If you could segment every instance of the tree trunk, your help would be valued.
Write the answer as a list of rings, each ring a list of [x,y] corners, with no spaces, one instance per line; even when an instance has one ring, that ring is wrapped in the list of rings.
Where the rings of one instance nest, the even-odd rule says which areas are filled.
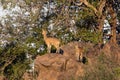
[[[103,15],[102,14],[100,18],[99,16],[98,23],[98,28],[100,32],[102,32],[104,23],[104,21],[106,17]]]
[[[100,16],[97,22],[98,24],[97,28],[98,26],[98,30],[100,34],[100,38],[99,36],[100,41],[99,41],[102,45],[103,43],[103,27],[105,18],[106,17],[102,15],[101,18]]]
[[[111,43],[115,45],[117,44],[116,35],[116,29],[117,23],[116,25],[117,21],[117,19],[116,15],[117,17],[116,13],[113,8],[111,4],[110,6],[109,4],[108,11],[111,17],[110,23],[111,27],[111,32],[112,38],[111,36],[110,43]]]

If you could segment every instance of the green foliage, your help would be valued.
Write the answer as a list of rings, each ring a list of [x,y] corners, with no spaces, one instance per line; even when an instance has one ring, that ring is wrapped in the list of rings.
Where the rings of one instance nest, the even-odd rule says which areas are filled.
[[[56,0],[56,1],[59,5],[61,3],[65,3],[67,1],[65,0]]]
[[[18,79],[20,80],[23,74],[28,68],[29,61],[27,60],[25,55],[27,51],[30,54],[32,54],[32,56],[35,56],[39,54],[42,55],[46,53],[46,46],[42,36],[41,31],[39,28],[33,28],[33,33],[31,33],[31,35],[27,37],[25,41],[24,42],[18,41],[17,40],[16,44],[12,45],[14,44],[10,44],[8,45],[4,48],[1,47],[0,50],[0,68],[1,70],[4,66],[5,67],[4,70],[4,76],[10,80],[18,80]],[[42,45],[44,45],[45,50],[41,51],[38,54],[37,49]],[[35,49],[34,47],[30,47],[26,45],[31,43],[35,43],[36,48],[35,46]],[[8,64],[7,63],[8,61],[12,63]],[[15,40],[14,38],[13,40]],[[11,40],[12,42],[12,39]]]
[[[32,0],[25,0],[26,4],[29,5],[30,5]]]
[[[24,60],[22,56],[20,57],[16,57],[18,58],[14,60],[13,63],[7,66],[4,71],[4,75],[5,75],[7,79],[12,80],[21,80],[21,78],[25,72],[28,67],[28,63],[29,62],[25,61],[25,58]]]
[[[0,47],[0,55],[2,53],[3,49],[4,48]]]
[[[65,29],[62,29],[58,31],[56,29],[56,33],[57,31],[56,37],[61,40],[61,44],[65,44],[73,40],[74,38],[74,34],[72,34],[69,30]]]
[[[93,71],[86,71],[85,76],[80,80],[114,80],[114,74],[110,72],[108,68],[107,67],[102,65],[97,65],[99,66],[95,67]]]
[[[42,55],[46,53],[47,49],[45,48],[47,48],[43,39],[43,37],[41,33],[41,29],[36,27],[32,29],[34,30],[33,31],[32,35],[26,38],[25,43],[26,44],[34,43],[36,47],[34,48],[26,46],[25,45],[26,48],[26,52],[27,50],[29,54],[35,55],[39,54]],[[42,45],[44,45],[45,50],[39,53],[37,53],[37,49]]]
[[[47,50],[46,48],[47,48],[43,39],[43,37],[41,33],[41,28],[37,27],[39,26],[39,22],[40,14],[38,10],[38,13],[34,14],[31,13],[30,16],[31,21],[23,20],[22,17],[20,17],[15,21],[22,23],[28,23],[21,26],[23,27],[21,31],[25,30],[26,26],[29,24],[33,29],[33,30],[28,31],[30,32],[29,36],[28,33],[26,37],[23,42],[22,40],[17,42],[17,44],[9,46],[3,49],[4,48],[0,47],[0,69],[5,66],[4,73],[5,76],[10,80],[16,80],[20,79],[23,74],[28,67],[28,62],[25,56],[25,53],[28,52],[28,53],[33,55],[34,56],[41,55],[45,54]],[[97,20],[93,11],[89,8],[82,6],[82,8],[78,13],[78,17],[74,20],[79,20],[77,21],[76,22],[76,26],[78,27],[77,34],[71,33],[68,27],[67,26],[66,28],[67,24],[64,24],[64,19],[63,15],[61,15],[61,13],[59,17],[59,13],[57,14],[58,18],[58,20],[55,18],[57,17],[49,16],[45,18],[47,19],[43,22],[42,27],[47,28],[49,24],[49,20],[56,19],[52,21],[57,21],[63,20],[63,22],[62,25],[60,22],[60,26],[62,26],[62,29],[59,28],[59,26],[54,27],[54,28],[53,32],[57,35],[52,35],[52,36],[57,38],[60,39],[62,44],[65,44],[71,41],[76,40],[81,40],[86,42],[99,43],[101,38],[102,38],[101,33],[93,31],[90,30],[94,29],[93,26],[97,26],[93,23],[97,23]],[[92,70],[87,70],[89,71],[85,73],[87,74],[81,79],[86,80],[114,80],[114,75],[111,71],[111,68],[112,60],[110,60],[103,54],[99,56],[98,59],[99,64],[96,65],[98,66],[92,66],[96,69],[94,71]],[[61,8],[61,4],[63,7],[64,5],[69,7],[71,4],[69,0],[56,0],[57,4],[57,7]],[[14,31],[12,27],[9,27],[12,23],[10,22],[12,18],[13,17],[7,16],[8,19],[10,19],[6,24],[8,27],[7,34],[8,33],[12,34],[10,35],[15,35]],[[32,2],[35,6],[37,2],[40,1],[43,3],[49,0],[24,0],[27,5],[30,7]],[[98,7],[98,2],[101,0],[88,0],[94,7]],[[11,2],[15,3],[14,1],[10,0],[1,0],[2,5],[4,2],[5,4],[3,5],[4,9],[7,8],[7,3],[11,1]],[[119,76],[120,74],[120,69],[115,67],[113,71],[114,71],[117,76]],[[44,45],[45,50],[41,51],[42,52],[37,52],[41,45]],[[30,43],[34,43],[36,47],[30,47],[26,45],[28,44],[32,44]],[[12,41],[16,40],[16,38],[9,38],[8,41]],[[52,51],[54,51],[56,50],[54,46],[52,46]],[[23,37],[22,35],[19,35],[18,38]],[[109,66],[105,66],[107,65],[104,63],[109,63]],[[72,15],[75,15],[76,12],[73,12]],[[120,16],[118,15],[117,15],[119,20],[120,20]],[[8,64],[6,63],[9,61],[12,63]],[[12,4],[12,6],[15,6],[17,4]],[[69,16],[71,12],[67,12]],[[49,35],[53,33],[51,31]],[[85,49],[85,52],[87,52],[87,49]],[[34,24],[34,28],[33,27],[32,24]],[[6,67],[5,64],[7,64],[8,65]],[[67,18],[70,19],[70,18],[71,17]],[[82,21],[84,22],[79,22]],[[63,11],[62,13],[64,13]],[[69,23],[69,20],[68,21]]]
[[[114,71],[117,77],[120,78],[120,67],[116,67],[118,68],[114,68]]]
[[[95,29],[95,27],[97,23],[97,22],[94,15],[92,13],[91,16],[89,12],[89,14],[84,12],[82,13],[85,13],[81,15],[83,16],[79,18],[81,19],[77,19],[76,24],[77,27],[82,28],[91,29]]]
[[[85,11],[81,11],[81,13],[83,13],[81,17],[79,17],[81,18],[76,21],[76,25],[78,28],[77,34],[77,38],[79,38],[83,41],[88,42],[89,41],[96,44],[96,43],[101,42],[101,33],[96,31],[95,32],[96,28],[95,26],[97,25],[97,22],[93,13],[92,12],[90,13],[91,12],[85,13]]]
[[[26,69],[28,65],[27,60],[26,62],[25,49],[22,44],[16,43],[15,45],[11,44],[6,47],[6,48],[1,50],[0,57],[0,65],[1,65],[0,69],[4,68],[2,69],[4,70],[0,72],[4,72],[4,76],[10,80],[13,80],[18,79],[16,80],[20,79],[21,75],[22,76]],[[8,63],[9,62],[11,63]]]
[[[97,42],[98,44],[99,40],[100,33],[92,32],[90,31],[92,30],[83,29],[79,30],[79,31],[77,35],[77,37],[81,39],[82,41],[89,42],[89,41],[96,44]]]
[[[56,34],[55,37],[61,40],[61,44],[65,44],[72,41],[77,40],[81,40],[87,42],[91,42],[95,44],[99,43],[100,41],[100,39],[101,33],[92,31],[88,29],[84,28],[80,28],[82,29],[77,29],[77,34],[71,32],[67,29],[62,29],[58,31],[58,30],[53,30],[53,33],[55,31]],[[51,34],[50,32],[49,36]]]
[[[3,4],[5,1],[6,0],[1,0],[0,2]]]
[[[31,25],[33,22],[33,24],[38,20],[39,16],[39,12],[37,12],[34,16],[31,12],[31,18],[30,16],[31,20]]]
[[[120,21],[120,15],[117,15],[118,20]],[[117,13],[120,14],[120,11]]]
[[[116,67],[118,68],[114,68],[117,63],[113,62],[115,60],[111,61],[111,58],[106,56],[104,53],[101,53],[98,57],[94,58],[98,61],[96,63],[96,61],[92,63],[92,66],[88,65],[90,64],[84,66],[85,70],[86,70],[84,76],[79,78],[78,80],[118,80],[118,77],[115,75],[119,75],[119,72],[120,68]],[[89,61],[88,62],[89,64]]]
[[[99,0],[88,0],[93,6],[97,7],[99,2]]]

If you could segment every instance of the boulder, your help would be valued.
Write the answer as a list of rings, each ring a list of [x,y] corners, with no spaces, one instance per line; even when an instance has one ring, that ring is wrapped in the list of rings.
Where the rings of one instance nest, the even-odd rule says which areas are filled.
[[[39,56],[37,57],[35,61],[35,70],[37,73],[37,78],[35,79],[40,80],[40,79],[43,80],[69,80],[73,78],[76,78],[83,75],[83,70],[81,66],[83,64],[81,64],[75,60],[73,59],[68,58],[70,57],[66,57],[62,55],[58,54],[45,54],[47,55]]]

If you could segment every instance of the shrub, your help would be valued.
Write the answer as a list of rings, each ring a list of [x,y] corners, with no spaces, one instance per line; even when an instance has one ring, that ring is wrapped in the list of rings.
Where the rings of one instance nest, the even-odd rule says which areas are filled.
[[[94,32],[91,32],[91,30],[88,30],[84,28],[83,28],[79,30],[77,34],[77,38],[81,39],[82,41],[95,43],[96,44],[100,42],[100,38],[98,37],[100,37],[100,33],[96,32],[98,33]]]
[[[87,64],[87,65],[84,66],[85,70],[85,73],[83,77],[79,77],[79,79],[77,80],[118,80],[119,76],[118,78],[119,72],[119,68],[116,66],[114,65],[113,67],[113,64],[117,64],[118,63],[110,62],[111,58],[106,56],[104,53],[101,53],[100,55],[95,58],[96,59],[92,64],[92,65]],[[89,61],[88,62],[89,64]],[[118,68],[115,68],[116,67]]]

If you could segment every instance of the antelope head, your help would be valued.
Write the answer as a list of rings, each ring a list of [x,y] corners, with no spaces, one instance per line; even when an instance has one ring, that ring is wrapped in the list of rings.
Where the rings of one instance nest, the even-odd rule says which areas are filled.
[[[42,34],[45,35],[47,34],[47,31],[43,29],[42,30]]]

